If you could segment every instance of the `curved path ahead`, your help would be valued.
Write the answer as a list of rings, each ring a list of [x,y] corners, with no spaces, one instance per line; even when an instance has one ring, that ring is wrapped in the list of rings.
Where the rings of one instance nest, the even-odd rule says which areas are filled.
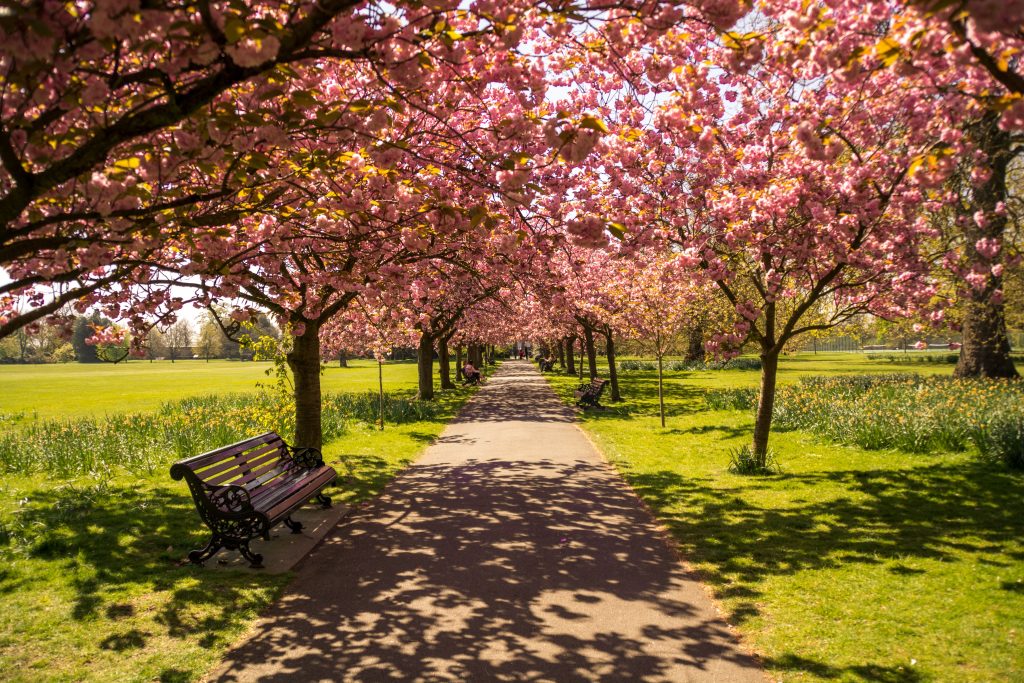
[[[573,412],[563,405],[529,362],[506,362],[418,462],[393,481],[383,495],[338,527],[302,565],[282,600],[258,623],[255,635],[230,653],[215,678],[225,681],[665,681],[764,682],[758,663],[742,652],[702,589],[681,565],[638,500],[574,424]]]

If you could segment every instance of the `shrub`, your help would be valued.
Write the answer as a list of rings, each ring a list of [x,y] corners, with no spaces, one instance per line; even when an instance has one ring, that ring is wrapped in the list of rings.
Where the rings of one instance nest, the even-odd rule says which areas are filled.
[[[674,361],[668,364],[668,369],[675,371],[698,371],[721,370],[760,370],[762,366],[760,359],[756,358],[734,358],[724,361]]]
[[[771,448],[764,454],[756,455],[750,445],[744,445],[731,452],[728,470],[734,473],[746,475],[769,474],[776,474],[781,472],[781,468]]]
[[[635,360],[624,360],[619,363],[619,371],[657,371],[657,362]]]
[[[164,404],[153,414],[123,414],[104,417],[28,422],[0,432],[0,471],[26,473],[45,471],[64,476],[99,472],[111,466],[120,466],[135,472],[151,472],[167,462],[197,454],[270,430],[289,438],[294,432],[293,403],[269,392],[254,393],[198,396]],[[322,423],[325,442],[345,433],[348,424],[354,422],[374,423],[378,418],[378,395],[373,392],[328,394],[323,397]],[[403,423],[433,418],[439,409],[436,405],[385,394],[385,421],[392,423]]]
[[[705,400],[710,410],[744,410],[753,409],[757,404],[759,393],[758,389],[748,388],[713,389],[705,393]]]
[[[805,378],[799,384],[779,387],[773,411],[773,426],[778,429],[797,429],[812,432],[835,442],[855,445],[870,450],[895,448],[912,453],[929,453],[939,451],[963,451],[973,443],[984,457],[1024,469],[1024,381],[954,379],[950,377],[924,377],[907,373],[887,374]],[[755,389],[723,389],[706,393],[706,403],[710,409],[753,409],[758,401]]]

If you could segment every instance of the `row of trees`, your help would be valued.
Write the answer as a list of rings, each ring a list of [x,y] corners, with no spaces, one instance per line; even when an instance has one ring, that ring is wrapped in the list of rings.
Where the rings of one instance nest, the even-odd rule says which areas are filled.
[[[965,309],[964,373],[1000,373],[1004,269],[1013,265],[1008,179],[1024,114],[1016,55],[1024,3],[848,1],[771,0],[752,8],[740,1],[565,3],[542,0],[371,3],[342,0],[178,4],[96,0],[75,6],[44,0],[15,8],[0,18],[0,163],[0,263],[9,278],[0,285],[0,338],[71,307],[127,323],[93,335],[94,343],[145,342],[151,329],[172,326],[184,306],[207,308],[226,337],[238,340],[265,310],[289,338],[284,346],[295,380],[297,443],[320,446],[320,361],[344,349],[378,353],[409,343],[421,349],[421,398],[430,398],[433,351],[447,364],[448,347],[481,347],[514,338],[581,339],[591,369],[600,338],[613,369],[616,333],[658,338],[668,321],[700,318],[709,352],[727,355],[753,342],[765,367],[753,447],[766,452],[778,356],[794,339],[871,314],[893,319],[927,311],[936,325],[950,296],[973,303]],[[947,288],[934,276],[936,258],[955,276]]]

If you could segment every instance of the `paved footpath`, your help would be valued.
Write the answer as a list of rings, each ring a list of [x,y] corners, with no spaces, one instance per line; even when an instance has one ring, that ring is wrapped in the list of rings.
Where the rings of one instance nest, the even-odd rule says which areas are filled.
[[[230,653],[213,678],[224,681],[674,681],[764,682],[758,663],[743,653],[699,584],[686,572],[639,501],[574,424],[573,411],[562,405],[531,363],[506,362],[418,462],[393,481],[382,496],[339,526],[302,564],[284,596],[257,625],[255,634]]]

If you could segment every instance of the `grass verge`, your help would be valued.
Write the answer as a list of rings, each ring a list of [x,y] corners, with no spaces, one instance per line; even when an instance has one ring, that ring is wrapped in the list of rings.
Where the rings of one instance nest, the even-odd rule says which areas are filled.
[[[729,454],[751,438],[752,417],[748,411],[705,410],[704,389],[757,386],[757,371],[728,370],[671,374],[667,384],[668,424],[664,430],[658,425],[655,375],[646,371],[620,376],[625,401],[604,411],[586,411],[583,427],[673,534],[685,556],[712,588],[731,622],[738,626],[746,642],[760,654],[774,681],[1024,681],[1024,504],[1020,496],[1024,475],[979,461],[974,451],[926,455],[834,445],[801,431],[774,433],[771,442],[783,473],[758,478],[729,473]],[[785,383],[810,375],[843,375],[876,371],[879,366],[857,354],[810,354],[784,360],[780,376]],[[548,375],[557,391],[568,401],[578,379]],[[951,366],[916,364],[907,368],[887,364],[886,371],[951,372]]]

